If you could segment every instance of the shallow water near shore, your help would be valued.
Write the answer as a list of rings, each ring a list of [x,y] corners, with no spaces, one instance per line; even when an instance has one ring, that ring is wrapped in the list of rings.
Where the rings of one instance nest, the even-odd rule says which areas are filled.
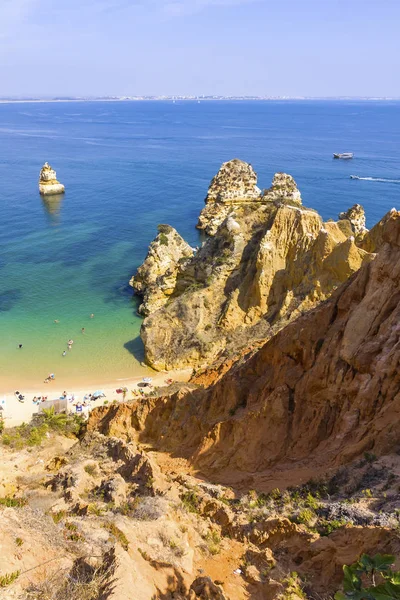
[[[0,104],[0,392],[39,383],[52,371],[59,380],[81,385],[87,381],[100,383],[143,374],[143,350],[139,335],[141,321],[127,281],[141,262],[160,222],[172,224],[195,247],[199,242],[199,234],[194,227],[210,181],[222,162],[237,157],[252,163],[258,174],[260,188],[269,187],[274,171],[286,171],[294,176],[301,191],[304,204],[318,210],[326,220],[359,201],[365,208],[369,227],[393,206],[399,207],[400,143],[400,103],[396,102],[285,102],[161,102]],[[43,200],[38,193],[37,184],[40,167],[48,160],[66,187],[66,195]],[[354,151],[355,159],[347,161],[333,160],[332,152]],[[67,340],[75,340],[71,351],[67,351]],[[349,179],[354,174],[362,179]]]

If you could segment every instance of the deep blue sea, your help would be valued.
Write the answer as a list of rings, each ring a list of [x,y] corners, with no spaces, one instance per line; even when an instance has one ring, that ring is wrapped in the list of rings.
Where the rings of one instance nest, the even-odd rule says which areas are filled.
[[[71,381],[107,381],[141,374],[142,346],[138,337],[141,319],[136,315],[137,305],[128,286],[129,279],[143,258],[160,222],[172,224],[193,246],[199,241],[195,225],[210,181],[222,162],[236,157],[252,163],[258,174],[260,188],[269,187],[274,171],[285,171],[295,176],[305,204],[318,210],[326,220],[359,201],[366,209],[368,226],[372,226],[389,208],[400,205],[400,102],[281,101],[225,102],[145,102],[24,103],[0,104],[0,391],[9,390],[20,382],[40,382],[50,372],[55,372],[61,384]],[[56,169],[58,178],[67,188],[63,198],[43,201],[38,192],[38,172],[46,160]],[[354,151],[356,157],[350,161],[333,160],[332,152]],[[68,338],[74,338],[73,350],[62,357]],[[350,174],[376,179],[350,180]]]

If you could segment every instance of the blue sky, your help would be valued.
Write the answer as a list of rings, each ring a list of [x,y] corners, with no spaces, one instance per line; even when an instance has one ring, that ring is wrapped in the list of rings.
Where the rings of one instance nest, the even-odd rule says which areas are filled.
[[[399,64],[400,60],[400,0],[79,0],[0,0],[0,95],[90,95],[191,94],[319,96],[353,95],[372,96],[400,96]]]

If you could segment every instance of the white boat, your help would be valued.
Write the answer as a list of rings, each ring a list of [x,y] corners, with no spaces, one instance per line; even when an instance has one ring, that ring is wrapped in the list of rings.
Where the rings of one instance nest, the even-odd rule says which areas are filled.
[[[354,153],[347,152],[345,153],[334,153],[333,156],[336,159],[352,159],[354,155],[352,154]]]

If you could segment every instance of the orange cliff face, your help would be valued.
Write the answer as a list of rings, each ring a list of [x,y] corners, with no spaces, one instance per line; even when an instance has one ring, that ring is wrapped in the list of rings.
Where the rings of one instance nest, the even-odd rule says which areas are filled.
[[[170,396],[148,399],[138,406],[123,405],[95,410],[88,426],[115,435],[152,440],[161,448],[188,458],[196,469],[210,478],[226,484],[264,489],[298,483],[323,475],[369,451],[379,455],[396,451],[399,445],[400,397],[400,235],[400,213],[392,210],[379,226],[378,231],[382,245],[374,261],[366,264],[319,306],[284,328],[249,358],[243,358],[207,389],[185,388]]]

